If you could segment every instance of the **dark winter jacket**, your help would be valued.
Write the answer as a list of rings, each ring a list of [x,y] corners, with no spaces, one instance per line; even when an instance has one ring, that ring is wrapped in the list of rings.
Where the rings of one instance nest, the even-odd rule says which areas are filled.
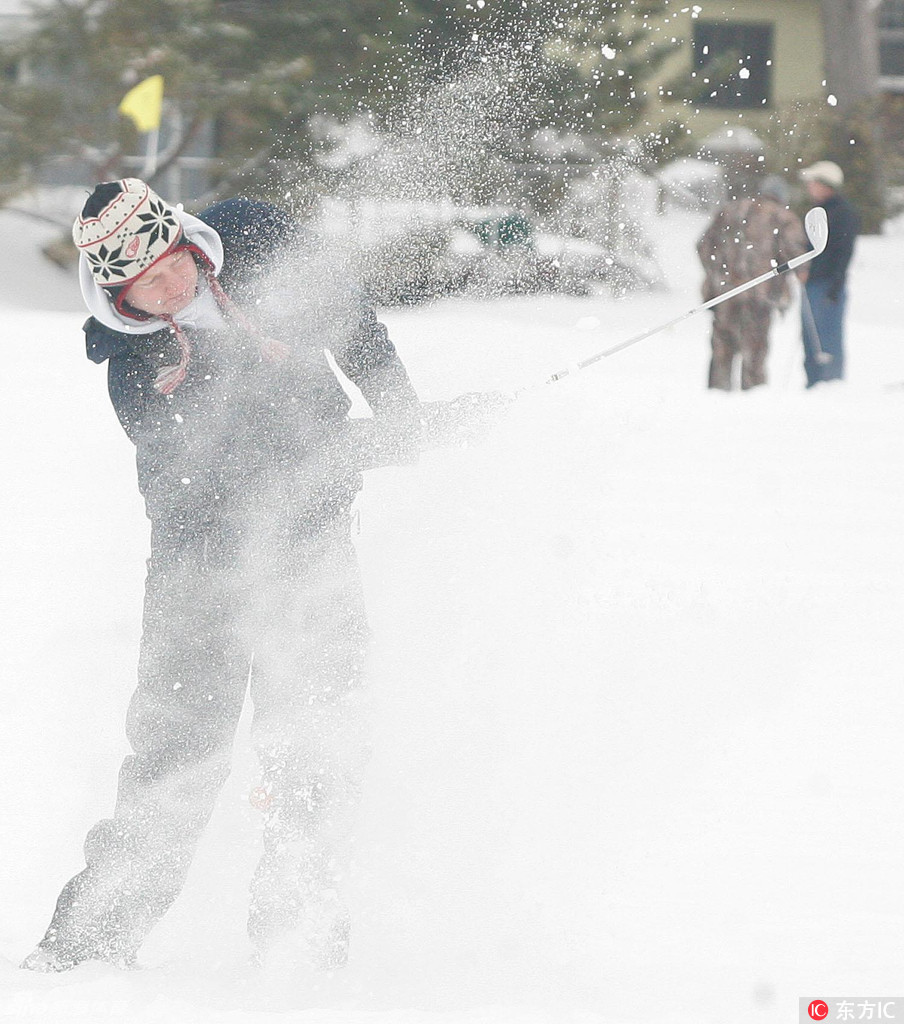
[[[236,199],[214,205],[199,217],[221,235],[225,259],[217,281],[246,315],[246,327],[229,316],[225,326],[211,330],[188,329],[193,349],[185,381],[167,396],[153,387],[158,370],[178,361],[178,342],[170,328],[142,335],[120,333],[92,318],[85,325],[88,357],[98,363],[108,361],[108,390],[122,426],[136,446],[139,486],[152,522],[180,528],[236,517],[254,495],[274,501],[279,512],[311,526],[347,508],[361,484],[360,469],[371,458],[361,455],[347,414],[351,404],[324,354],[328,350],[343,373],[359,387],[385,432],[368,436],[370,445],[401,446],[416,417],[417,399],[401,361],[377,316],[334,268],[304,256],[294,221],[268,204]],[[263,333],[291,346],[291,355],[281,363],[261,360],[259,340]]]
[[[810,263],[809,279],[814,282],[819,281],[828,282],[828,290],[830,297],[837,298],[845,283],[847,270],[853,254],[856,238],[860,229],[859,217],[850,202],[840,194],[836,193],[820,204],[826,210],[828,225],[828,240],[825,250]]]

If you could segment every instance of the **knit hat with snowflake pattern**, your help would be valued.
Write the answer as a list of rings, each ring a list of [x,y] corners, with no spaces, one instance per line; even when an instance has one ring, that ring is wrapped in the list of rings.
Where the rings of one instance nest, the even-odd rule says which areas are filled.
[[[73,224],[73,241],[85,256],[92,276],[104,288],[118,290],[124,286],[129,286],[155,263],[173,251],[182,239],[182,227],[174,209],[165,202],[143,181],[132,177],[117,181],[98,184]]]

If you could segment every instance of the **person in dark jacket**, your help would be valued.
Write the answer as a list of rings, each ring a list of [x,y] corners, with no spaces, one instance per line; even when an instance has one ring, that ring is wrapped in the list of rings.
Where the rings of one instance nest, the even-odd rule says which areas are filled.
[[[120,422],[136,447],[138,479],[152,527],[138,676],[125,725],[133,752],[123,761],[114,815],[92,827],[85,844],[86,867],[63,888],[46,935],[22,966],[60,972],[92,958],[128,966],[148,933],[181,891],[194,851],[230,766],[232,741],[249,682],[254,705],[253,740],[263,774],[253,799],[264,815],[264,851],[252,881],[249,934],[263,954],[283,946],[306,961],[326,968],[342,965],[348,952],[349,918],[341,897],[342,853],[368,752],[361,678],[368,636],[362,588],[349,528],[350,507],[360,487],[362,466],[413,460],[419,403],[404,366],[371,307],[305,258],[295,222],[272,206],[239,198],[220,203],[196,217],[166,203],[139,179],[98,184],[74,225],[82,290],[92,315],[85,327],[88,356],[107,365],[109,393]],[[350,402],[324,352],[359,388],[374,412],[373,420],[349,421]]]
[[[845,179],[841,168],[831,161],[821,161],[799,172],[810,199],[825,209],[828,222],[828,240],[825,250],[810,263],[808,276],[802,297],[802,332],[807,388],[823,381],[843,378],[845,371],[844,322],[847,299],[846,279],[860,227],[858,216],[851,203],[839,192]]]

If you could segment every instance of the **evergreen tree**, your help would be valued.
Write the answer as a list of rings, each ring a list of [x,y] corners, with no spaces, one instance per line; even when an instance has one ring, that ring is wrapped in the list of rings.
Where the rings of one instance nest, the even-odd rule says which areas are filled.
[[[425,0],[408,0],[410,8],[432,13],[429,23],[414,36],[412,66],[420,61],[432,79],[453,78],[482,64],[501,63],[511,87],[521,95],[525,129],[555,128],[564,131],[622,136],[645,129],[644,120],[659,98],[649,85],[664,61],[678,44],[670,29],[672,0],[481,0],[447,0],[441,4]]]
[[[671,0],[441,0],[407,0],[408,13],[422,16],[424,23],[407,45],[394,51],[395,79],[401,84],[390,105],[367,101],[379,124],[397,140],[410,140],[406,155],[416,174],[396,160],[389,175],[372,172],[369,177],[398,195],[413,193],[411,183],[421,181],[420,191],[434,189],[465,203],[526,200],[537,212],[555,208],[567,193],[573,176],[584,174],[588,166],[641,136],[641,151],[651,156],[659,134],[651,127],[659,90],[646,84],[677,45],[670,27]]]
[[[182,153],[205,125],[216,125],[217,153],[227,174],[241,166],[263,167],[269,157],[277,159],[304,153],[309,141],[304,127],[313,110],[352,111],[356,97],[378,77],[378,68],[411,19],[403,13],[385,25],[387,5],[377,0],[308,0],[302,5],[286,0],[53,0],[35,5],[30,31],[2,47],[0,61],[20,73],[0,80],[0,201],[28,181],[42,165],[68,157],[82,165],[87,182],[126,174],[123,157],[142,148],[131,123],[116,112],[121,98],[134,83],[150,75],[163,74],[170,126],[176,124],[158,170]]]
[[[0,79],[0,202],[34,178],[38,169],[67,158],[86,182],[137,172],[123,160],[143,147],[131,122],[116,112],[125,91],[145,77],[160,73],[165,79],[165,127],[159,174],[204,131],[214,127],[215,153],[222,167],[219,185],[225,192],[241,186],[258,190],[277,179],[285,165],[305,165],[313,155],[312,114],[325,113],[347,118],[364,108],[388,125],[412,124],[437,97],[435,87],[450,86],[447,102],[470,104],[474,144],[512,156],[523,149],[524,139],[543,128],[598,137],[645,131],[644,118],[655,97],[644,84],[674,44],[668,29],[671,0],[398,0],[398,5],[383,0],[257,0],[43,0],[34,7],[32,27],[24,36],[2,47],[2,64],[23,69],[18,76]],[[463,140],[454,134],[437,142],[452,150]]]

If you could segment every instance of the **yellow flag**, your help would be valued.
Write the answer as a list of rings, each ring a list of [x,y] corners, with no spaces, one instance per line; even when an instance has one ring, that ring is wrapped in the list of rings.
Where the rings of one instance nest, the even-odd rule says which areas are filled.
[[[159,128],[160,124],[164,82],[163,76],[158,74],[145,79],[131,89],[123,98],[118,108],[119,112],[131,118],[140,132],[148,132]]]

